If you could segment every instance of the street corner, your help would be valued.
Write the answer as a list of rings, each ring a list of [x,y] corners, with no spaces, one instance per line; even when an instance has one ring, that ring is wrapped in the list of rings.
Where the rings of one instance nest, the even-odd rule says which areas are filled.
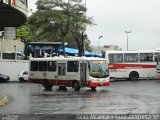
[[[0,92],[0,106],[4,106],[8,101],[8,97],[4,94]]]

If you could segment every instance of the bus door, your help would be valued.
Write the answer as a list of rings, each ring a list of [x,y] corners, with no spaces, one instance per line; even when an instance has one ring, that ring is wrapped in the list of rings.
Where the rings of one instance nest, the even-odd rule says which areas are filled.
[[[57,85],[59,85],[63,82],[60,81],[65,80],[66,70],[66,63],[58,63],[58,77],[57,75],[58,80]]]
[[[80,74],[81,86],[85,86],[86,84],[86,63],[80,63]]]

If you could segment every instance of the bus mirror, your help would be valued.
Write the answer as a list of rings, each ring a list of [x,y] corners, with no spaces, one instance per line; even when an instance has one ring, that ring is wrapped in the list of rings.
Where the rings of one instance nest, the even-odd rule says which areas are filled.
[[[158,66],[158,58],[159,57],[155,56],[155,61],[157,64]]]
[[[156,61],[157,65],[159,65],[159,61]]]

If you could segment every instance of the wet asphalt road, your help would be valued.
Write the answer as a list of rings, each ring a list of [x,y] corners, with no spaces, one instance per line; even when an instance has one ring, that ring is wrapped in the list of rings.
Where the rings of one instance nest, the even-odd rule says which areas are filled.
[[[40,85],[29,83],[20,83],[16,82],[4,83],[0,83],[0,92],[8,96],[8,102],[5,106],[0,106],[0,113],[15,114],[62,114],[60,113],[67,114],[95,113],[100,114],[128,114],[133,113],[131,114],[144,113],[160,113],[160,80],[138,80],[136,81],[118,81],[112,82],[109,87],[100,87],[95,90],[97,91],[91,91],[90,88],[81,88],[79,92],[75,91],[71,88],[67,87],[67,91],[60,91],[57,86],[53,86],[52,91],[45,91],[43,87]]]

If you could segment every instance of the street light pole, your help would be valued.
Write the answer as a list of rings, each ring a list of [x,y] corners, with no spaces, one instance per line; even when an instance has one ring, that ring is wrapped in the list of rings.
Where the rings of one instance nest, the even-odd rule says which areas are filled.
[[[1,47],[1,51],[0,58],[3,59],[3,52],[4,40],[4,32],[1,32],[1,36],[0,37],[2,37]]]
[[[82,34],[82,54],[85,55],[85,43],[87,38],[87,34],[83,33]]]
[[[98,44],[98,48],[100,52],[100,39],[104,36],[100,35],[102,36],[99,36]]]
[[[132,32],[130,31],[125,31],[125,32],[127,35],[127,52],[128,50],[128,34]]]

